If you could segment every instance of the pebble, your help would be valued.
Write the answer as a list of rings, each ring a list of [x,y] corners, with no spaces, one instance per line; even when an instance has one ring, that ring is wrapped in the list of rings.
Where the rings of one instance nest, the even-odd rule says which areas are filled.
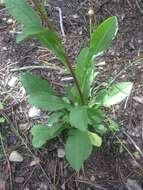
[[[23,156],[19,153],[16,151],[12,151],[9,157],[9,161],[14,162],[23,162]]]
[[[2,21],[6,21],[7,19],[8,18],[4,17],[3,16]]]
[[[7,24],[10,24],[8,25],[13,24],[13,19],[9,18],[7,21]]]
[[[95,176],[92,175],[90,179],[93,183],[95,180]]]
[[[106,65],[106,62],[104,61],[102,61],[98,63],[97,62],[96,66],[102,66]]]
[[[1,48],[5,51],[7,51],[7,47],[5,47]]]
[[[35,159],[31,161],[30,165],[31,167],[36,165],[40,163],[40,159],[37,157],[35,158],[33,158]]]
[[[65,154],[65,153],[64,149],[60,148],[57,150],[58,158],[64,158]]]
[[[29,118],[37,118],[41,116],[41,110],[35,107],[31,107],[29,110],[28,114],[29,116]]]
[[[8,86],[12,88],[15,87],[16,83],[17,85],[18,79],[16,76],[13,76],[8,82]]]
[[[25,179],[23,178],[25,177],[16,177],[15,180],[16,183],[21,184],[23,183]]]

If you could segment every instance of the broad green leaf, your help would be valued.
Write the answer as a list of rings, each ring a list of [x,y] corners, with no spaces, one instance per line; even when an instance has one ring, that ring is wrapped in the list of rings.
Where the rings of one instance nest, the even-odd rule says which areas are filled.
[[[56,137],[56,136],[60,134],[60,132],[64,129],[61,124],[56,124],[53,126],[51,128],[46,125],[42,125],[38,124],[40,125],[36,125],[32,127],[31,131],[32,137],[33,135],[32,143],[35,148],[39,148],[40,147],[44,144],[46,143],[46,141]]]
[[[95,146],[100,147],[102,143],[102,138],[98,135],[96,133],[90,132],[88,130],[88,134],[92,144]]]
[[[56,112],[52,114],[51,114],[48,119],[48,126],[52,126],[54,123],[58,123],[60,119],[64,114],[63,112]]]
[[[72,130],[71,132],[70,130],[69,136],[66,143],[65,148],[66,158],[70,164],[72,168],[73,168],[77,171],[79,171],[81,168],[85,160],[88,158],[92,151],[92,146],[88,133],[82,132],[78,130]]]
[[[39,26],[43,25],[40,23],[42,23],[40,17],[38,15],[33,9],[27,2],[26,0],[5,0],[5,3],[6,7],[11,15],[16,18],[17,22],[18,21],[22,24],[27,27],[35,26]]]
[[[97,29],[93,32],[90,44],[90,51],[96,56],[102,53],[108,49],[111,44],[112,41],[115,37],[117,33],[118,29],[118,23],[117,18],[118,17],[115,16],[111,17],[107,19],[102,23],[101,23]]]
[[[129,96],[131,92],[133,84],[132,82],[121,82],[119,83],[118,83],[112,86],[108,89],[105,91],[101,91],[98,95],[93,101],[93,105],[94,103],[96,104],[103,105],[101,106],[109,107],[120,102]]]
[[[110,119],[109,122],[109,126],[108,126],[111,130],[115,131],[119,131],[119,126],[115,121]]]
[[[41,79],[41,78],[34,74],[32,74],[28,72],[27,72],[23,74],[21,78],[21,81],[24,87],[29,95],[33,94],[37,95],[36,94],[40,92],[44,92],[50,94],[54,94],[54,90],[52,88],[49,84],[48,81],[44,80]]]
[[[0,110],[4,109],[3,108],[3,104],[4,103],[0,102]]]
[[[71,126],[72,126],[82,131],[86,131],[88,126],[88,116],[86,107],[82,106],[75,106],[77,107],[73,107],[71,110],[70,115],[70,122]]]
[[[93,108],[89,108],[88,110],[88,114],[89,118],[92,122],[92,124],[97,125],[95,124],[100,124],[104,121],[105,115],[103,111],[99,109]]]
[[[48,111],[55,111],[60,110],[66,108],[70,107],[69,106],[69,104],[68,104],[63,100],[59,97],[48,94],[47,92],[41,91],[42,92],[38,92],[30,95],[29,98],[29,103],[33,106],[40,108],[43,110]]]

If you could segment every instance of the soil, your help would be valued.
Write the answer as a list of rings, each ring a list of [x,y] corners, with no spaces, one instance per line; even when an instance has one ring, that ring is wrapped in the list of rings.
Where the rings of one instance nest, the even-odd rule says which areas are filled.
[[[49,0],[50,7],[48,11],[51,19],[54,23],[56,29],[60,32],[59,19],[59,12],[53,7],[60,7],[62,11],[63,23],[66,37],[64,43],[71,60],[74,60],[75,56],[79,53],[80,49],[88,44],[89,31],[88,26],[89,21],[87,13],[90,5],[95,11],[94,21],[97,25],[106,18],[112,15],[118,16],[119,24],[119,30],[117,38],[106,54],[98,59],[100,75],[96,83],[106,82],[110,78],[116,78],[117,81],[130,81],[134,82],[133,92],[127,102],[114,107],[110,114],[112,117],[120,123],[121,128],[120,132],[109,137],[105,137],[103,145],[101,149],[95,149],[90,157],[86,162],[84,167],[80,173],[77,173],[71,169],[64,158],[58,158],[57,154],[57,150],[63,147],[64,138],[61,137],[47,143],[43,148],[36,150],[31,146],[31,138],[29,130],[33,124],[46,121],[46,113],[42,113],[40,118],[33,119],[29,118],[28,113],[29,107],[25,93],[24,93],[20,82],[17,82],[15,86],[11,88],[8,85],[8,81],[14,76],[19,78],[22,71],[12,71],[26,66],[36,66],[42,63],[50,62],[55,65],[55,69],[49,70],[44,69],[34,70],[34,72],[38,73],[44,78],[49,80],[59,91],[59,93],[63,93],[63,88],[66,83],[63,79],[66,75],[59,71],[59,66],[62,67],[55,57],[48,51],[40,47],[36,42],[31,40],[17,45],[15,41],[16,32],[20,30],[20,26],[14,21],[10,24],[6,23],[10,17],[3,6],[0,9],[0,99],[5,101],[4,109],[0,111],[0,116],[5,118],[6,122],[0,125],[1,140],[0,147],[0,188],[2,185],[2,190],[49,190],[47,189],[65,190],[130,190],[127,184],[128,179],[134,179],[138,186],[143,187],[143,82],[143,22],[143,4],[142,0],[89,0],[55,0]],[[9,162],[9,156],[11,152],[16,150],[23,156],[24,161],[20,163]],[[105,66],[99,64],[105,60]],[[134,184],[133,190],[139,190]]]

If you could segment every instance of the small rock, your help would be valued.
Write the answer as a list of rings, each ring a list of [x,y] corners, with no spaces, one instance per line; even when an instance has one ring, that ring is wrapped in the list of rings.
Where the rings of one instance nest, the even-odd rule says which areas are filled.
[[[7,19],[8,18],[4,17],[3,16],[2,21],[6,21]]]
[[[17,84],[18,80],[18,78],[14,76],[8,81],[8,86],[12,88]]]
[[[75,14],[71,16],[75,19],[78,19],[79,17],[79,15],[77,14]]]
[[[127,181],[127,185],[126,183],[128,190],[143,190],[141,187],[141,185],[140,187],[136,180],[128,179]]]
[[[7,51],[7,47],[5,47],[1,48],[5,51]]]
[[[29,114],[28,112],[29,118],[37,118],[41,116],[41,110],[35,107],[33,107],[29,109]]]
[[[95,180],[95,176],[92,175],[90,179],[93,183]]]
[[[11,153],[9,157],[9,161],[14,162],[23,162],[23,158],[21,154],[16,151],[15,151],[11,152]]]
[[[35,157],[33,161],[31,161],[30,166],[34,166],[40,163],[40,160],[37,156],[36,159]]]
[[[65,153],[64,149],[60,148],[57,150],[58,158],[64,158],[65,154]]]
[[[23,178],[25,177],[16,177],[15,180],[16,183],[21,184],[23,183],[25,179]]]
[[[66,189],[65,184],[64,182],[61,186],[61,189],[64,190]]]
[[[10,24],[8,25],[13,24],[13,19],[9,18],[7,21],[7,24]]]
[[[106,65],[106,62],[104,61],[97,63],[96,66],[102,66]]]

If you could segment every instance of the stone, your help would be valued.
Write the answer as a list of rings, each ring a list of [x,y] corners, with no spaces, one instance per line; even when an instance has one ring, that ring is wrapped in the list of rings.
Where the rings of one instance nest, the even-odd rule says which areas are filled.
[[[64,158],[65,154],[65,153],[64,149],[60,148],[57,150],[58,158]]]
[[[31,107],[29,110],[28,114],[29,116],[29,118],[37,118],[41,116],[41,110],[35,107]]]
[[[10,24],[8,25],[13,24],[13,19],[9,18],[7,21],[7,24]]]
[[[9,157],[9,161],[14,162],[23,162],[23,156],[19,153],[16,151],[12,151]]]
[[[16,83],[17,85],[18,79],[16,76],[13,76],[8,82],[8,86],[12,88],[15,87]]]

